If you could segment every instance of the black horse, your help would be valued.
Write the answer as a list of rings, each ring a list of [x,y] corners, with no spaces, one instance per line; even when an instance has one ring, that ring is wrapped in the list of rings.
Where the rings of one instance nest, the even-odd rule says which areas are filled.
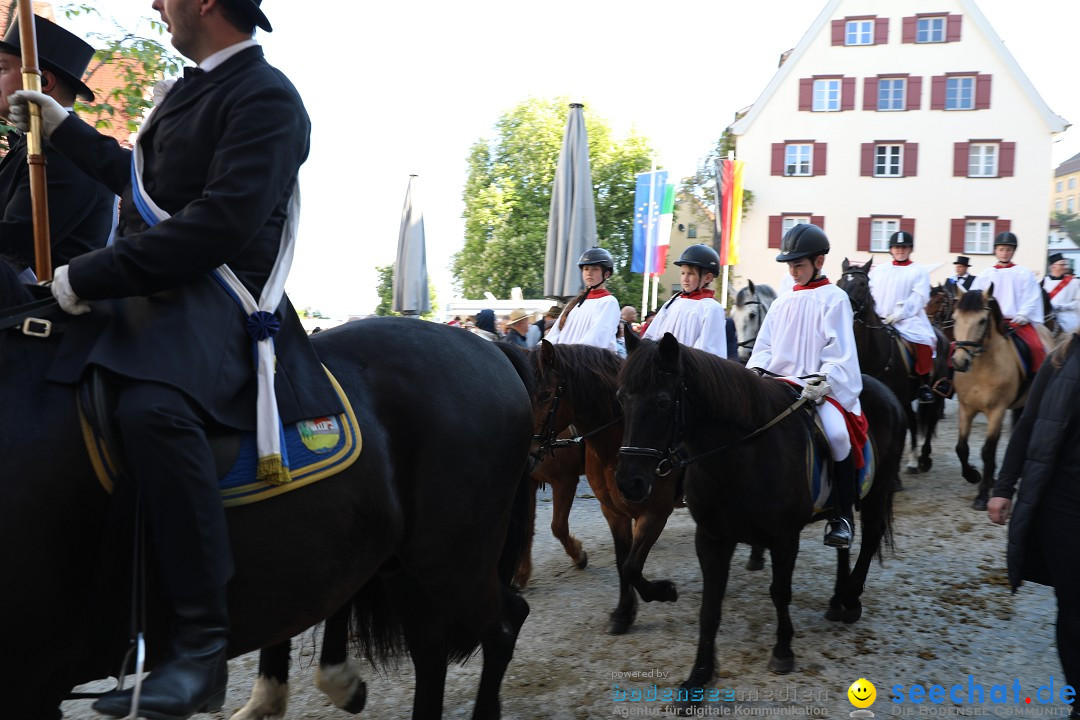
[[[227,513],[237,571],[229,587],[231,656],[278,644],[352,604],[365,654],[379,662],[407,649],[416,669],[413,718],[441,718],[447,662],[465,659],[482,646],[484,662],[473,718],[499,717],[499,687],[529,606],[507,586],[524,539],[529,489],[525,468],[532,432],[527,369],[475,335],[440,325],[400,319],[372,319],[323,332],[312,338],[320,357],[345,390],[360,422],[364,450],[355,464],[335,477]],[[0,331],[0,456],[4,472],[0,485],[0,570],[5,590],[0,596],[0,689],[5,717],[40,720],[60,718],[59,704],[74,685],[115,673],[128,641],[130,542],[120,493],[110,499],[95,480],[75,409],[75,390],[44,380],[58,339],[34,337],[9,329]],[[159,653],[166,610],[154,589],[152,567],[149,606],[150,665]],[[28,302],[28,292],[6,265],[0,267],[0,309]]]
[[[919,380],[906,366],[897,339],[897,332],[883,322],[877,313],[869,285],[870,262],[863,266],[854,266],[845,258],[842,265],[843,275],[836,285],[849,294],[854,314],[854,332],[861,371],[880,380],[894,392],[903,407],[911,442],[907,473],[928,472],[932,466],[932,440],[944,408],[944,397],[935,391],[932,402],[918,404],[918,411],[911,409],[918,396]],[[937,344],[933,375],[937,379],[949,377],[948,361],[949,343],[939,328],[934,328]],[[920,453],[918,445],[920,433],[924,439]]]
[[[739,541],[769,548],[772,570],[770,593],[778,618],[777,640],[768,666],[773,672],[788,673],[795,667],[791,642],[794,632],[788,609],[801,528],[816,518],[809,488],[807,425],[801,411],[784,416],[797,397],[786,383],[759,376],[737,364],[678,344],[669,333],[658,343],[647,343],[630,356],[620,376],[620,396],[625,422],[624,446],[616,476],[620,490],[630,499],[647,493],[657,476],[677,465],[685,465],[686,501],[697,524],[695,543],[704,581],[696,661],[684,687],[703,688],[714,677],[715,643],[733,550]],[[861,505],[861,546],[853,572],[849,567],[850,550],[837,550],[837,575],[826,618],[852,623],[861,617],[861,596],[872,557],[891,541],[892,487],[903,450],[903,413],[895,396],[881,383],[864,375],[861,402],[878,455],[877,477]]]

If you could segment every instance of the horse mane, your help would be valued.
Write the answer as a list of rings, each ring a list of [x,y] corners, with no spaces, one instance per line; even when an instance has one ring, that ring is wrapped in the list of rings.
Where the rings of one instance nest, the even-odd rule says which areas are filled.
[[[791,404],[794,398],[786,383],[762,378],[739,364],[701,350],[680,346],[679,351],[681,375],[689,397],[689,402],[705,415],[748,430],[756,429],[773,419],[779,410]],[[625,391],[631,393],[646,392],[664,383],[658,342],[647,341],[629,357],[619,376],[619,385]]]
[[[618,388],[617,379],[624,360],[612,351],[583,344],[553,344],[553,348],[558,362],[558,370],[567,380],[567,390],[577,413],[582,414],[596,412],[598,417],[608,420],[622,413],[616,395]],[[543,378],[546,371],[541,360],[541,346],[537,346],[529,354],[529,363],[539,384],[543,385]]]
[[[982,290],[968,290],[959,300],[956,307],[957,311],[966,312],[980,312],[984,307],[984,296]],[[992,323],[994,327],[1003,334],[1004,318],[1000,309],[1000,305],[992,296],[986,299],[985,305],[989,310]]]
[[[9,308],[32,302],[35,298],[28,286],[20,279],[18,271],[10,260],[0,257],[0,308]]]

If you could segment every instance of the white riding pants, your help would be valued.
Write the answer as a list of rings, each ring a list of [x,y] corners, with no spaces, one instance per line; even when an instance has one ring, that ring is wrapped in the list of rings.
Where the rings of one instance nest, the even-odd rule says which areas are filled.
[[[821,424],[829,443],[834,461],[841,461],[848,457],[851,451],[850,435],[843,414],[831,403],[825,400],[817,409]]]

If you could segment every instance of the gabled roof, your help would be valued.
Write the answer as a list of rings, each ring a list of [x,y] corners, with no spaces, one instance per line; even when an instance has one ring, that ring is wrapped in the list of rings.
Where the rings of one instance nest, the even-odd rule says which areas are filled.
[[[1010,72],[1029,100],[1042,116],[1050,132],[1056,134],[1072,126],[1069,122],[1052,112],[973,0],[958,0],[965,15],[974,23],[996,51],[1006,68]],[[811,25],[798,44],[782,62],[777,72],[745,117],[734,122],[730,127],[733,134],[741,135],[746,132],[776,91],[799,63],[811,43],[815,41],[825,28],[827,23],[836,16],[836,11],[845,0],[829,0]],[[889,7],[894,7],[900,3],[891,3]]]
[[[1080,152],[1060,164],[1055,171],[1055,177],[1059,177],[1065,175],[1080,171]]]

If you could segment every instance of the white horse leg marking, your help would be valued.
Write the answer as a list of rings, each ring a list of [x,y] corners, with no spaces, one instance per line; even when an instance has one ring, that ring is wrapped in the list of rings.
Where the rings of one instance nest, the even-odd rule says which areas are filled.
[[[262,676],[258,676],[254,685],[251,696],[247,704],[232,716],[230,720],[284,720],[288,697],[288,683],[280,683],[276,680]]]
[[[343,708],[352,700],[363,683],[360,670],[361,664],[348,660],[342,664],[321,666],[317,669],[315,685],[331,700],[335,707]]]

